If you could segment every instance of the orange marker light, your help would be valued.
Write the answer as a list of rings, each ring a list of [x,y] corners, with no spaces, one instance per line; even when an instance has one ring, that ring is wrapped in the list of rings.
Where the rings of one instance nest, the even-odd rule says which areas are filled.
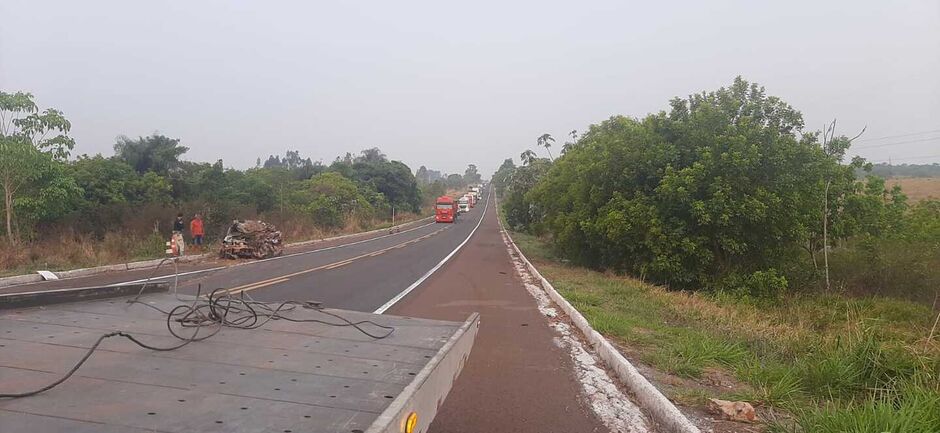
[[[413,433],[417,424],[418,420],[418,416],[416,412],[411,412],[406,419],[404,433]]]

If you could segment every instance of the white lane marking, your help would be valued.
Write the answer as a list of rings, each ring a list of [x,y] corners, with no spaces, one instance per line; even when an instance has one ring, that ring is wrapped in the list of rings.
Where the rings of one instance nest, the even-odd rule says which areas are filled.
[[[156,277],[142,279],[111,284],[108,286],[115,286],[139,283],[147,281],[153,281],[187,275],[210,272],[223,269],[256,264],[310,254],[356,245],[381,239],[400,234],[406,233],[436,224],[436,221],[409,229],[376,237],[349,243],[326,247],[314,250],[301,252],[265,259],[248,262],[238,263],[232,265],[192,271],[178,274],[172,274]]]
[[[481,225],[487,211],[489,202],[489,193],[480,220],[464,241],[460,244],[437,264],[413,283],[387,302],[373,312],[375,314],[382,314],[411,292],[445,264],[468,242]]]

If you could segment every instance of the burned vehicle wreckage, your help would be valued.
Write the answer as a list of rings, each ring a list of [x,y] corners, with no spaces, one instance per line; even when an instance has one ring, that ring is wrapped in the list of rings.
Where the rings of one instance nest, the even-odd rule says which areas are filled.
[[[234,220],[223,239],[219,257],[229,259],[246,258],[263,259],[278,256],[283,253],[283,244],[280,231],[276,230],[275,226],[262,221],[252,220]]]

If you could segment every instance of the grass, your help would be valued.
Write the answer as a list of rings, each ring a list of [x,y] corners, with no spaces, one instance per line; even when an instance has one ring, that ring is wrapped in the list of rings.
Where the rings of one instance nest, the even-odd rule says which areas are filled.
[[[848,297],[836,294],[801,293],[770,303],[739,299],[727,295],[671,291],[623,276],[570,266],[555,258],[544,241],[529,235],[513,232],[513,239],[553,285],[601,332],[626,348],[627,355],[666,373],[693,381],[702,380],[706,372],[719,371],[736,379],[742,386],[712,397],[742,399],[793,415],[768,424],[769,430],[781,432],[940,432],[940,335],[927,339],[937,313],[922,303],[878,296]],[[704,402],[701,389],[679,388],[670,396],[680,402]]]
[[[900,185],[903,191],[912,202],[916,202],[927,199],[940,199],[940,178],[935,177],[931,178],[891,178],[887,179],[887,185],[890,187],[894,185]]]
[[[4,244],[0,251],[0,277],[25,274],[41,270],[50,270],[54,271],[115,264],[164,257],[165,243],[170,237],[149,231],[138,233],[129,230],[119,230],[106,233],[100,240],[92,235],[64,232],[42,240],[11,248]],[[308,221],[291,220],[286,219],[275,221],[288,243],[371,230],[392,227],[391,221],[350,221],[343,229],[328,231],[320,230]],[[209,242],[199,250],[195,250],[192,245],[187,244],[187,254],[196,254],[208,251],[217,251],[218,244]],[[424,214],[401,213],[396,218],[396,225],[423,218]],[[0,242],[5,243],[5,239],[0,238]]]

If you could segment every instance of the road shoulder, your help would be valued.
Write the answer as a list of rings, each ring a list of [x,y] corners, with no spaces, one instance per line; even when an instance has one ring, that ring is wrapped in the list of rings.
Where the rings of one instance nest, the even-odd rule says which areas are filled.
[[[501,236],[495,214],[493,210],[487,213],[478,232],[458,255],[459,260],[450,262],[389,311],[393,314],[448,320],[465,317],[474,311],[481,314],[481,328],[467,364],[431,427],[432,432],[470,432],[493,431],[532,432],[603,432],[612,430],[593,411],[594,402],[586,397],[578,373],[580,369],[563,337],[547,318],[518,275]]]

